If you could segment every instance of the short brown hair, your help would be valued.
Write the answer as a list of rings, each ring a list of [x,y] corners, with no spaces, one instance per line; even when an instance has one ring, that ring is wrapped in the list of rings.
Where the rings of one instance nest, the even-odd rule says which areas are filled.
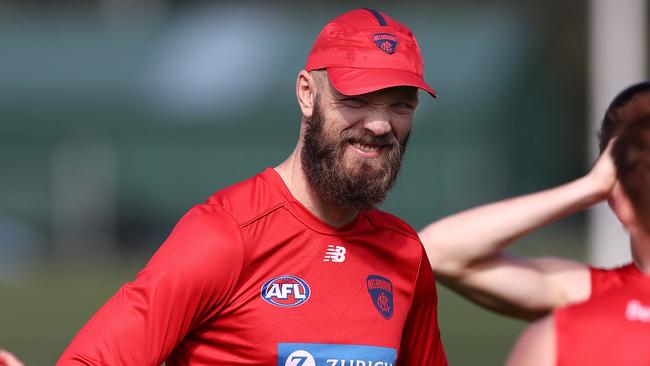
[[[645,118],[650,118],[650,81],[644,81],[632,85],[620,92],[614,99],[609,106],[603,119],[599,133],[599,148],[600,152],[604,151],[611,139],[619,135],[624,127],[630,123]]]
[[[650,117],[633,120],[623,128],[613,148],[612,154],[617,171],[618,179],[624,190],[628,196],[640,221],[643,228],[650,233]]]

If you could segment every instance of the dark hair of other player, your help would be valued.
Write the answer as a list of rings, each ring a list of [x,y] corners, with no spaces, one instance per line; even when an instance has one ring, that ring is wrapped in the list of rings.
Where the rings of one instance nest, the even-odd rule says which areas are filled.
[[[604,151],[608,144],[611,138],[619,135],[624,127],[630,122],[645,118],[650,118],[650,79],[642,82],[636,83],[628,87],[619,93],[610,104],[604,115],[599,134],[599,150],[601,154]]]

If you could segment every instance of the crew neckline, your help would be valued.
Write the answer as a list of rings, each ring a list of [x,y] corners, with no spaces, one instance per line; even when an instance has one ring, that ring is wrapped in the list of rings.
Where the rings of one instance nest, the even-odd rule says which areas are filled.
[[[273,167],[267,167],[263,174],[284,198],[287,203],[287,209],[299,220],[304,224],[313,230],[324,234],[335,235],[344,235],[353,231],[360,225],[367,220],[364,220],[367,210],[359,211],[357,215],[353,221],[347,224],[337,228],[330,225],[319,218],[303,205],[299,200],[295,198],[278,172]]]

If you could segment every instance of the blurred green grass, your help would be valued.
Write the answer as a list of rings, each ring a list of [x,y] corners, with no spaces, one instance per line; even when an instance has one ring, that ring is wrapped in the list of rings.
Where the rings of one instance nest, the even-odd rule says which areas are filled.
[[[477,306],[449,290],[442,285],[438,285],[439,299],[439,306],[438,313],[442,339],[450,365],[503,365],[512,344],[527,323],[490,312]]]
[[[91,266],[81,266],[77,263],[65,266],[47,267],[17,282],[10,284],[0,284],[0,347],[12,351],[29,366],[38,366],[53,365],[74,335],[95,311],[125,282],[131,280],[142,263],[135,263],[115,265],[104,263]]]
[[[70,264],[45,267],[18,282],[11,284],[0,284],[0,348],[5,348],[15,353],[29,366],[39,366],[52,365],[78,330],[99,307],[125,282],[130,281],[145,263],[146,257],[141,259],[125,263],[94,263],[90,265]],[[513,342],[526,324],[521,321],[497,315],[480,308],[442,286],[438,284],[439,300],[439,320],[443,342],[451,365],[499,365],[503,363]],[[577,258],[582,257],[579,237],[572,233],[558,235],[536,234],[517,245],[517,254],[537,255],[541,253],[548,253]]]

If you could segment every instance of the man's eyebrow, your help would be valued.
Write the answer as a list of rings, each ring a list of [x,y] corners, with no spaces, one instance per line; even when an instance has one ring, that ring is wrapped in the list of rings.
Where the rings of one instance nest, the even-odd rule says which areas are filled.
[[[399,98],[405,101],[416,103],[418,103],[420,98],[419,99],[419,94],[416,90],[416,92],[407,94]]]
[[[407,100],[413,101],[415,102],[419,101],[419,94],[420,93],[416,92],[404,98]]]
[[[327,85],[332,96],[338,99],[342,99],[350,97],[362,97],[365,95],[370,93],[355,95],[347,95],[340,92],[333,86],[331,82],[328,82]],[[415,91],[411,93],[405,92],[404,95],[399,97],[399,99],[415,103],[419,103],[419,90],[416,89]]]

